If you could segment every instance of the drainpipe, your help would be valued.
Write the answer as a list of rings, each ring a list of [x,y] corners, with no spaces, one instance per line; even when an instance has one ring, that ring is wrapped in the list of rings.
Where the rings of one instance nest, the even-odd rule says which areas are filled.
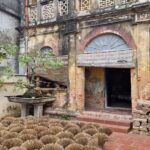
[[[29,22],[28,15],[28,0],[25,0],[25,26],[27,27]]]

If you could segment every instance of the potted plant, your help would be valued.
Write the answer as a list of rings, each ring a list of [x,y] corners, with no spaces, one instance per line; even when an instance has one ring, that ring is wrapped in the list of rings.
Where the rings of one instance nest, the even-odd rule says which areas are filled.
[[[37,91],[37,85],[39,81],[36,80],[37,74],[38,71],[42,69],[42,71],[46,71],[46,69],[62,67],[63,66],[63,62],[53,55],[54,54],[50,51],[43,53],[42,53],[38,50],[34,50],[33,48],[30,52],[26,53],[20,55],[18,59],[20,64],[21,65],[27,68],[27,80],[25,83],[22,79],[18,79],[15,84],[14,89],[17,90],[18,88],[21,89],[25,88],[27,89],[24,95],[12,96],[8,96],[9,101],[14,102],[21,103],[22,105],[22,116],[25,116],[26,114],[27,109],[26,106],[28,104],[35,104],[35,111],[34,113],[38,114],[39,112],[36,111],[40,111],[40,116],[41,115],[42,115],[41,105],[45,104],[45,103],[50,101],[54,101],[56,99],[53,97],[48,97],[43,94],[39,89]],[[13,44],[15,43],[9,43],[7,46],[1,45],[1,50],[2,48],[4,52],[5,50],[5,55],[1,53],[0,52],[0,57],[1,63],[5,58],[6,60],[7,55],[16,56],[16,46]],[[7,79],[13,76],[15,76],[13,69],[14,68],[11,68],[9,63],[7,63],[7,65],[4,70],[3,73],[7,78]],[[0,85],[3,86],[3,80],[0,80]],[[13,47],[13,51],[12,49]]]

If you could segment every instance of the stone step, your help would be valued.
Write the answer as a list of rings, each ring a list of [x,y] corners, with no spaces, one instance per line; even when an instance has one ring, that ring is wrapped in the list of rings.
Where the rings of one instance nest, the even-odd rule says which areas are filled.
[[[76,116],[77,120],[89,121],[97,123],[108,124],[122,126],[130,127],[131,123],[131,121],[129,120],[123,120],[117,119],[119,120],[115,119],[111,119],[102,117],[97,117],[91,116],[93,117],[89,116],[83,115],[80,115]]]
[[[132,117],[130,112],[120,111],[116,111],[116,113],[113,109],[113,111],[101,111],[97,112],[91,111],[84,111],[80,113],[77,114],[77,116],[83,115],[81,116],[95,117],[102,118],[106,118],[110,120],[115,120],[119,121],[117,120],[127,121],[132,120]]]
[[[96,119],[96,120],[92,118],[87,117],[89,118],[87,118],[83,117],[85,118],[79,117],[77,117],[76,120],[83,122],[97,123],[98,124],[102,126],[107,127],[111,129],[112,129],[113,132],[128,133],[131,127],[131,122],[120,122],[119,120],[119,122],[106,120],[104,121],[100,119],[101,120]]]

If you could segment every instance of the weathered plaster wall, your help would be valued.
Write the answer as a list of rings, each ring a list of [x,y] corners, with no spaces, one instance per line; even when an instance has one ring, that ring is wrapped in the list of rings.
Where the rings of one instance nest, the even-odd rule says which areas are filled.
[[[3,88],[0,89],[0,117],[3,116],[7,115],[11,115],[20,116],[20,105],[15,103],[9,102],[7,98],[5,97],[7,96],[11,96],[22,95],[25,91],[25,89],[21,89],[13,90],[15,89],[14,86],[15,83],[18,78],[12,78],[6,81],[3,87]],[[23,77],[18,77],[24,81],[27,80]]]
[[[6,42],[11,41],[18,42],[19,38],[19,33],[16,29],[19,25],[19,16],[18,11],[19,5],[18,0],[1,0],[0,3],[0,40],[0,44]],[[7,90],[7,91],[0,89],[0,116],[11,114],[18,114],[20,113],[20,109],[19,105],[12,103],[9,102],[5,96],[8,95],[21,94],[22,94],[22,91],[19,91],[15,92],[12,90],[12,86],[14,83],[14,81],[11,81],[5,80],[6,82],[4,86]],[[17,66],[15,59],[16,58],[11,58],[9,61],[12,65],[13,68],[17,70],[18,69]],[[2,69],[3,65],[0,65],[0,69]]]
[[[104,81],[105,83],[104,74],[104,69],[100,68],[86,68],[85,73],[85,109],[87,110],[91,110],[95,111],[97,110],[104,109]]]
[[[59,55],[59,34],[57,32],[57,26],[53,27],[41,28],[37,28],[36,30],[29,30],[28,39],[28,49],[29,51],[33,49],[39,50],[43,47],[48,46],[52,48],[55,55]],[[45,33],[47,34],[44,34]]]

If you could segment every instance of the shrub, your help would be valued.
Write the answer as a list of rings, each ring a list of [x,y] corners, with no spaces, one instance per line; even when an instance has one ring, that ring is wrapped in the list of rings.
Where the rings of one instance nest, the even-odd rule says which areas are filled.
[[[28,150],[26,148],[22,147],[14,147],[12,148],[8,150]]]
[[[8,131],[12,132],[15,132],[19,133],[25,128],[22,126],[17,126],[12,128]]]
[[[92,124],[86,124],[84,125],[83,125],[81,129],[84,130],[93,128],[91,129],[97,129],[95,128],[97,127]]]
[[[29,120],[31,119],[27,120],[23,123],[26,125],[34,125],[38,124],[38,121],[36,120],[31,120],[33,119]]]
[[[41,126],[37,126],[35,129],[37,132],[38,133],[48,129],[47,127]]]
[[[80,144],[74,143],[72,144],[71,144],[68,146],[67,146],[65,150],[83,150],[84,146]]]
[[[12,123],[9,127],[8,125],[8,129],[9,131],[14,128],[19,127],[24,128],[23,125],[17,122],[18,123]]]
[[[46,122],[47,121],[43,122],[45,121],[37,123],[40,125],[38,126],[42,126],[49,127],[49,122],[48,121]]]
[[[44,146],[39,150],[63,150],[65,149],[61,146],[57,144],[48,144]]]
[[[100,133],[104,133],[108,135],[111,135],[112,134],[112,130],[109,128],[103,127],[99,127],[98,130]]]
[[[63,139],[59,139],[57,142],[57,143],[65,148],[69,145],[74,143],[74,141],[68,138],[61,138]]]
[[[9,133],[9,131],[3,130],[1,130],[0,133],[0,137],[4,137],[3,136]]]
[[[91,138],[88,143],[88,146],[93,146],[93,145],[97,147],[98,147],[98,138]]]
[[[42,130],[39,134],[38,132],[38,138],[40,138],[46,135],[52,135],[51,132],[52,131],[48,129],[43,131]]]
[[[78,127],[71,127],[66,130],[68,131],[75,135],[79,133],[80,131],[81,133],[81,129]]]
[[[0,142],[1,144],[4,140],[4,138],[2,137],[0,137]]]
[[[25,125],[25,128],[28,129],[34,129],[38,127],[38,125],[34,124],[29,124]]]
[[[98,132],[95,128],[90,128],[82,131],[92,136]]]
[[[5,139],[17,138],[18,134],[17,132],[10,132],[3,136],[4,138]]]
[[[47,144],[56,143],[57,139],[57,137],[53,135],[46,135],[42,137],[41,138],[40,140],[45,144]]]
[[[85,145],[84,150],[98,150],[98,148],[94,146],[86,146]]]
[[[76,142],[76,143],[80,144],[84,146],[88,144],[89,138],[85,137],[81,137],[75,140]]]
[[[34,129],[25,129],[19,133],[22,134],[31,134],[36,136],[37,134],[36,130]]]
[[[2,145],[0,145],[0,150],[8,150],[8,148]]]
[[[43,144],[41,141],[34,139],[36,140],[29,140],[22,144],[21,146],[26,148],[28,150],[40,150],[42,148]]]
[[[108,136],[106,134],[102,133],[98,133],[94,135],[93,138],[97,138],[98,140],[98,146],[101,146],[102,147],[108,139]]]
[[[64,128],[65,129],[67,129],[72,127],[81,128],[76,124],[71,122],[67,122]]]
[[[49,127],[49,128],[53,127],[58,126],[63,128],[63,125],[59,122],[50,122]]]
[[[0,126],[0,131],[8,129],[6,127],[2,126]]]
[[[84,137],[90,138],[92,137],[88,134],[86,133],[77,133],[79,134],[75,135],[74,139],[79,139],[77,138]]]
[[[57,134],[57,137],[62,138],[68,138],[73,139],[74,135],[71,133],[67,131],[63,131],[65,132],[61,132]]]
[[[28,140],[32,140],[37,138],[35,135],[31,134],[21,134],[17,137],[19,138],[24,141],[24,142]]]
[[[8,148],[9,149],[16,146],[22,146],[20,145],[24,142],[20,139],[18,138],[14,138],[10,139],[7,139],[3,141],[2,145]]]
[[[54,135],[55,135],[63,131],[63,128],[58,126],[54,126],[56,127],[53,126],[51,127],[50,128],[50,133]]]

